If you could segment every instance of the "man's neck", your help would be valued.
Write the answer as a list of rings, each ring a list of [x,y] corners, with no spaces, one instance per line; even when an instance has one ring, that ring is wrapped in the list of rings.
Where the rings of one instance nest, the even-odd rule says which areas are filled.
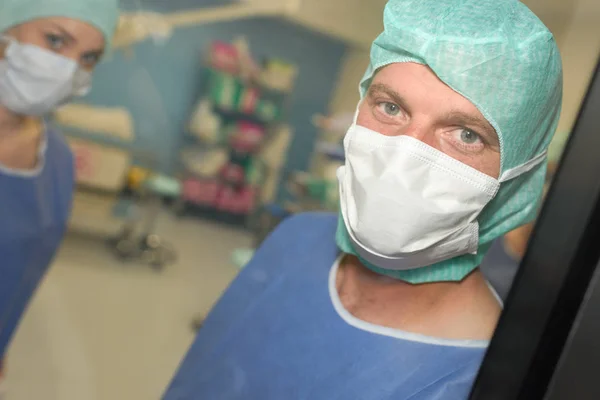
[[[345,308],[356,317],[370,323],[434,337],[450,339],[475,339],[486,340],[491,337],[501,310],[500,306],[494,297],[481,273],[478,269],[460,282],[441,282],[415,285],[379,275],[364,267],[355,256],[345,256],[340,265],[336,281],[339,297]]]

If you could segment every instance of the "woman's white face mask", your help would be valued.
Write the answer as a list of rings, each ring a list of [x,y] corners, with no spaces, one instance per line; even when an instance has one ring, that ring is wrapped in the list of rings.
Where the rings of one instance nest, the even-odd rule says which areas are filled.
[[[20,115],[41,116],[49,113],[69,101],[75,96],[82,96],[88,93],[91,87],[91,73],[82,69],[76,61],[33,45],[20,43],[11,38],[4,37],[0,39],[8,44],[5,53],[5,58],[0,61],[0,103],[10,110]]]

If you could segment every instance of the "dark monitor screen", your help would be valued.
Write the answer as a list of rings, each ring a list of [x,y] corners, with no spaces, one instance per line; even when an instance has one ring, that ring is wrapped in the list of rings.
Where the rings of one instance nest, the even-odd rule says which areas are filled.
[[[532,400],[543,399],[597,265],[600,254],[600,119],[600,78],[597,66],[571,135],[536,226],[528,248],[507,298],[504,310],[471,394],[471,400],[510,400],[515,399]]]

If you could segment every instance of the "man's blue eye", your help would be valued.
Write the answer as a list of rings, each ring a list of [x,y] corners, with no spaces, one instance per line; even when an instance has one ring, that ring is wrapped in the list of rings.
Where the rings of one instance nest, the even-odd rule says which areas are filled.
[[[391,116],[395,116],[400,112],[400,108],[395,104],[391,103],[385,103],[384,106],[385,113]]]
[[[478,134],[472,131],[467,129],[463,129],[461,132],[461,139],[464,143],[468,144],[472,144],[477,142],[480,138]]]

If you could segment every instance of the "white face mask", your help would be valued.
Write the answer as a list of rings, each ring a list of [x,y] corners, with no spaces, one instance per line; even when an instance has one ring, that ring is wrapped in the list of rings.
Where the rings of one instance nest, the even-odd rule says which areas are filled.
[[[5,53],[5,58],[0,61],[0,103],[13,112],[24,115],[39,116],[46,114],[67,102],[73,97],[87,94],[91,86],[91,74],[83,69],[73,60],[33,45],[19,43],[12,39],[4,37],[0,40],[8,43]]]
[[[479,232],[477,218],[485,206],[494,198],[502,181],[511,179],[531,169],[545,159],[545,153],[518,168],[506,172],[499,180],[484,174],[471,167],[416,139],[405,135],[389,137],[355,124],[348,131],[344,141],[346,160],[345,166],[339,168],[337,176],[340,184],[341,212],[354,248],[363,259],[379,267],[394,270],[405,270],[426,266],[467,253],[476,254],[478,246]]]

